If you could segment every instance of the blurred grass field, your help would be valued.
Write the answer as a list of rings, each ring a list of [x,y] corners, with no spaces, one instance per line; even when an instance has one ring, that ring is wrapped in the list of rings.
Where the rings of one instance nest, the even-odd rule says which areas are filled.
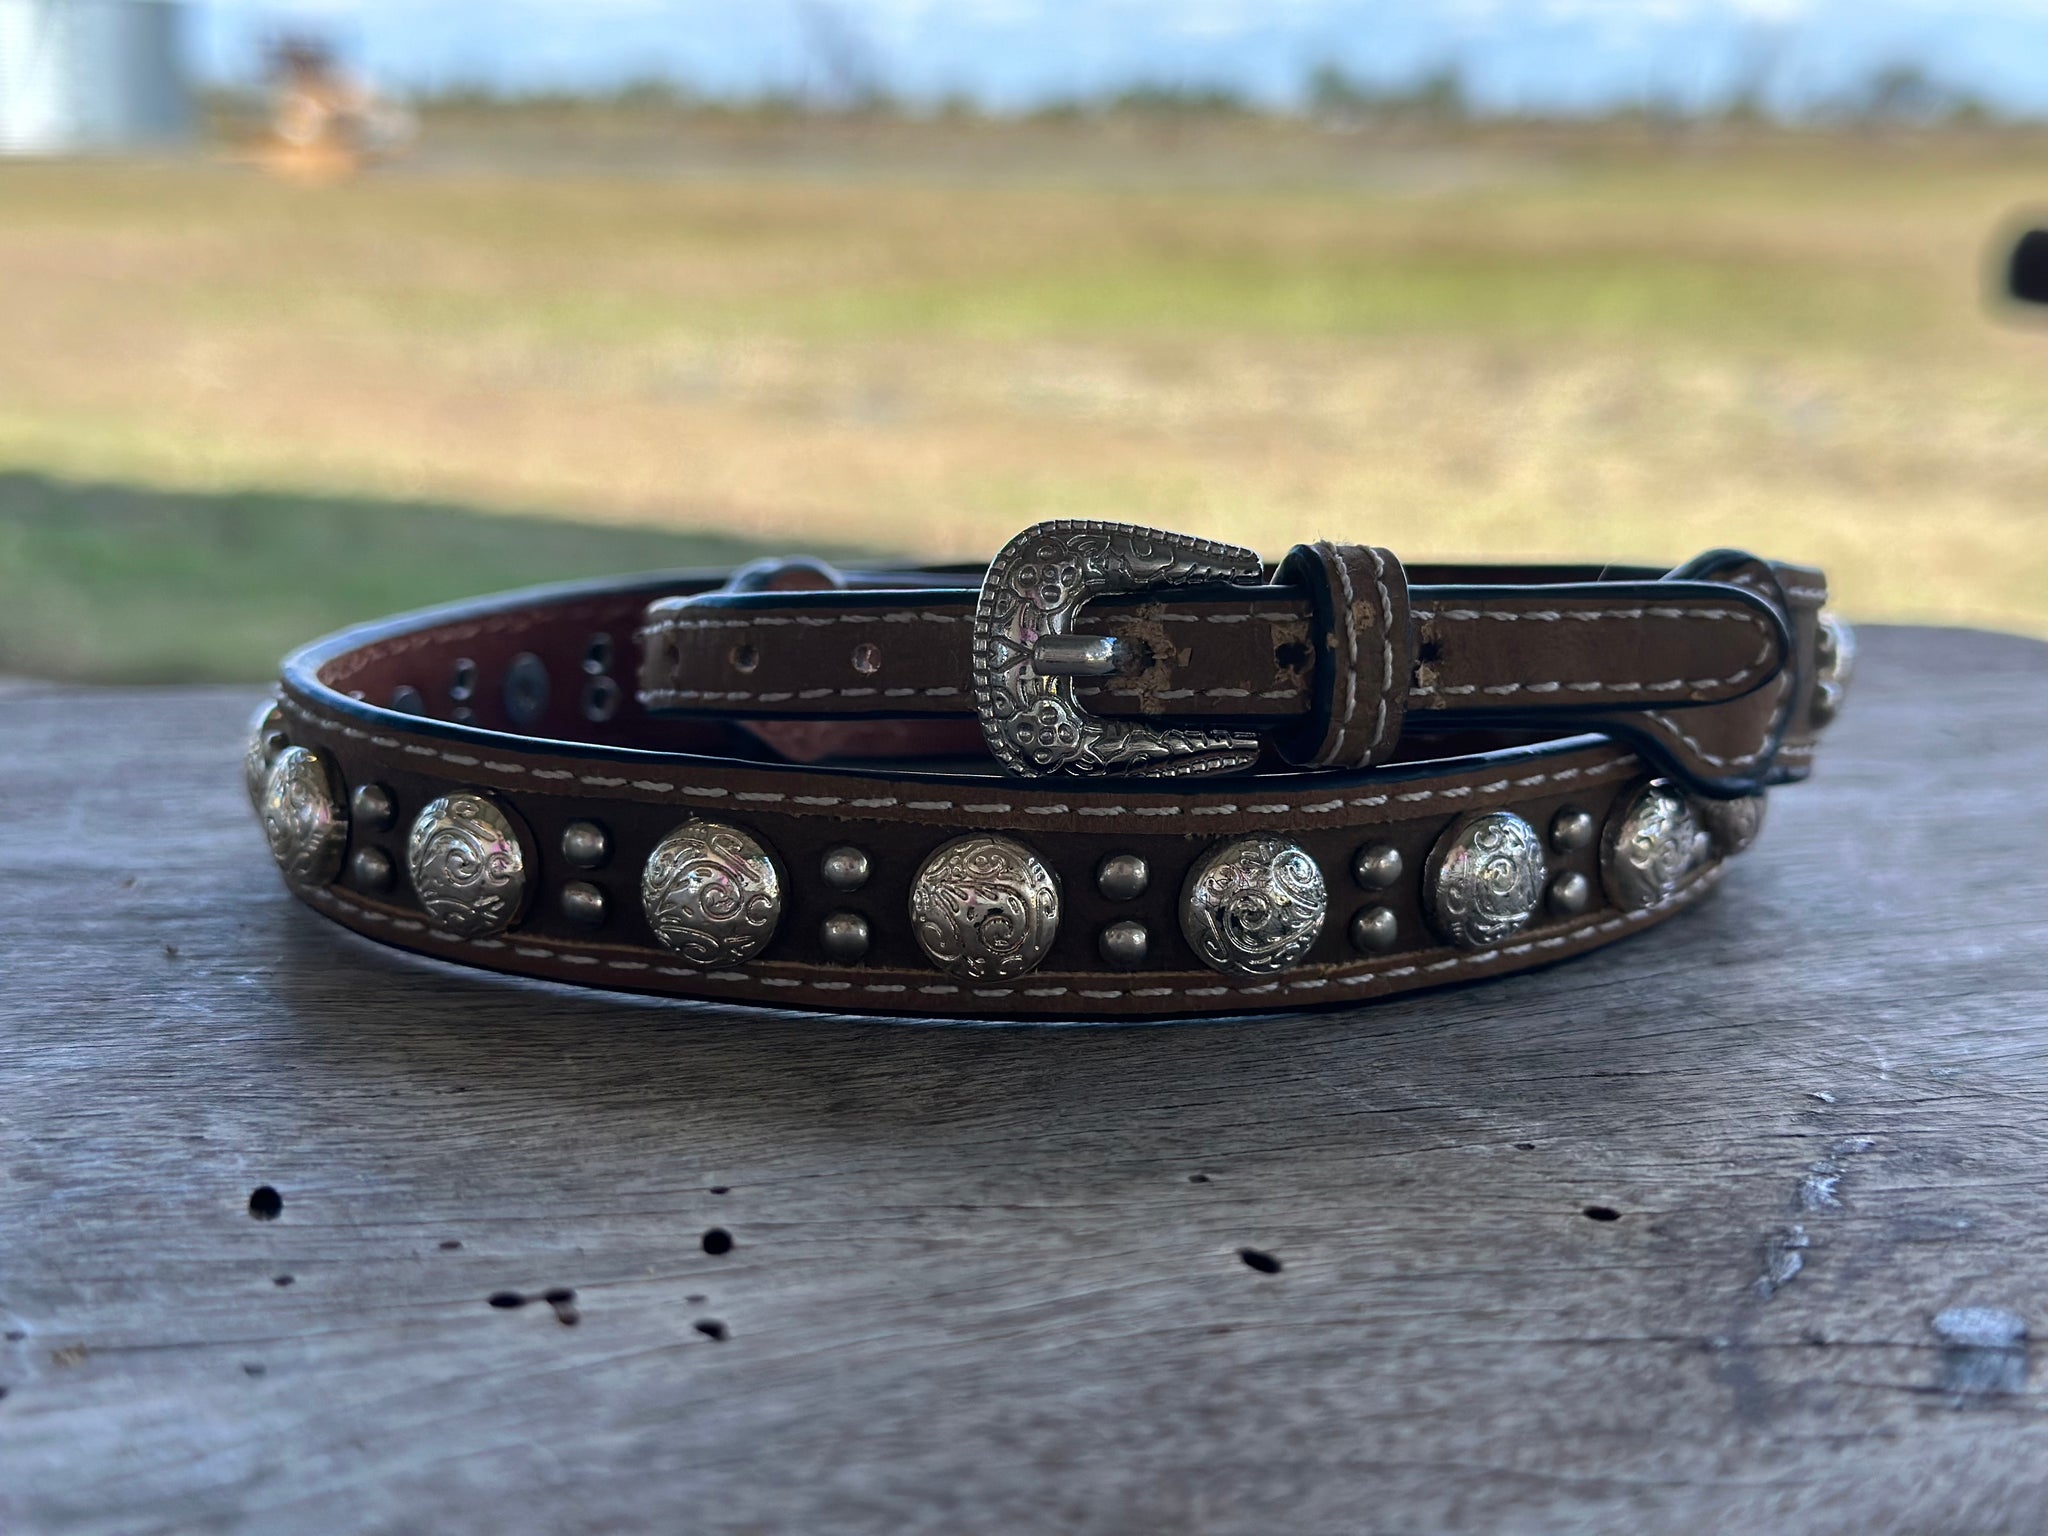
[[[818,546],[934,557],[985,554],[1027,520],[1060,515],[1142,520],[1281,550],[1312,535],[1374,540],[1413,556],[1521,555],[1667,561],[1723,544],[1824,564],[1851,615],[2048,631],[2048,332],[1986,307],[1991,245],[2017,209],[2048,202],[2048,137],[2022,133],[1685,135],[1469,131],[1445,142],[1393,142],[1255,122],[1176,130],[938,122],[870,134],[802,128],[622,136],[564,151],[560,133],[430,124],[422,160],[320,191],[205,162],[0,164],[0,669],[92,678],[260,677],[285,647],[346,619],[520,581]]]

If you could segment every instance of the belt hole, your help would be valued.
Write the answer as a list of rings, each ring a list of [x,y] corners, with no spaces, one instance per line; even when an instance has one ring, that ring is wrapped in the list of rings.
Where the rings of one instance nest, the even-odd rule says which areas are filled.
[[[881,648],[872,641],[863,641],[854,646],[851,659],[854,670],[862,674],[872,674],[879,670],[882,661]]]
[[[758,651],[753,645],[745,643],[735,644],[729,654],[729,663],[734,670],[743,673],[751,673],[756,669],[759,660]]]

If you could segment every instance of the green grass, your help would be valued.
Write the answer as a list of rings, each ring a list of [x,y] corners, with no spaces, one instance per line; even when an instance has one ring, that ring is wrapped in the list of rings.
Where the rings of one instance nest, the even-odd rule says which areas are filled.
[[[173,494],[121,486],[78,484],[18,473],[0,475],[0,672],[105,682],[254,681],[269,675],[284,652],[337,627],[394,612],[527,584],[664,568],[736,563],[765,553],[760,545],[710,534],[621,529],[537,518],[507,518],[446,506],[273,494]]]

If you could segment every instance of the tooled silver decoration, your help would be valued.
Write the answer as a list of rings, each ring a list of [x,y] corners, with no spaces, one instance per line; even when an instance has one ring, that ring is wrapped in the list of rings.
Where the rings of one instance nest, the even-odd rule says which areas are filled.
[[[434,928],[465,937],[486,936],[508,927],[521,910],[526,886],[523,851],[511,823],[497,806],[480,795],[460,791],[429,802],[416,817],[406,844],[409,880]]]
[[[1432,860],[1436,870],[1428,885],[1431,922],[1441,937],[1459,947],[1476,948],[1502,941],[1529,924],[1543,900],[1546,869],[1541,837],[1529,822],[1512,812],[1484,812],[1451,829]]]
[[[260,815],[270,767],[286,744],[281,710],[275,702],[266,702],[257,709],[250,725],[251,734],[243,762],[245,786],[252,806]]]
[[[1169,728],[1095,717],[1077,704],[1073,676],[1038,674],[1031,661],[1038,640],[1068,633],[1083,604],[1092,596],[1215,579],[1256,579],[1264,569],[1256,552],[1218,542],[1103,521],[1064,520],[1037,524],[1014,537],[993,560],[979,595],[974,626],[973,655],[977,709],[988,748],[1009,773],[1023,776],[1120,772],[1151,776],[1176,776],[1219,772],[1248,766],[1258,759],[1258,739],[1247,732]]]
[[[1673,895],[1687,875],[1706,858],[1709,842],[1687,798],[1665,780],[1644,784],[1626,803],[1609,824],[1603,850],[1602,873],[1611,899],[1624,910],[1642,910]]]
[[[693,819],[668,834],[649,855],[643,874],[641,892],[644,911],[658,941],[692,963],[706,966],[737,965],[756,957],[773,937],[781,913],[782,895],[779,871],[766,850],[748,832],[726,823]]]
[[[1042,961],[1056,935],[1061,903],[1060,885],[1049,867],[1021,843],[995,835],[974,835],[951,841],[928,857],[915,876],[910,903],[911,930],[923,951],[941,969],[975,980],[1010,978],[1029,972]]]
[[[1246,976],[1272,975],[1289,969],[1304,957],[1320,935],[1327,913],[1327,889],[1321,870],[1305,851],[1288,840],[1269,836],[1253,836],[1232,841],[1206,854],[1191,871],[1181,899],[1180,916],[1184,935],[1204,963],[1219,971]]]
[[[258,810],[265,836],[278,867],[291,884],[318,887],[329,883],[339,874],[348,832],[348,814],[334,787],[334,778],[325,756],[312,749],[286,746],[277,752],[267,772]]]

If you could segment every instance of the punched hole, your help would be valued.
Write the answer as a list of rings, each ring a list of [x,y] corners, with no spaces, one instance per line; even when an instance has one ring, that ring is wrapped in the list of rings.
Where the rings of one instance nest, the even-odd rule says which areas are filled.
[[[590,636],[586,642],[582,664],[583,671],[591,675],[601,675],[613,671],[614,649],[612,638],[609,633],[600,632]]]
[[[283,1202],[281,1194],[272,1186],[264,1185],[256,1188],[249,1197],[248,1208],[252,1217],[261,1220],[275,1220],[281,1213]]]
[[[882,658],[881,649],[875,642],[863,641],[854,646],[851,658],[853,667],[856,672],[866,675],[872,674],[880,669]]]
[[[495,1309],[508,1310],[523,1307],[528,1300],[524,1295],[515,1291],[499,1291],[491,1294],[487,1299],[487,1304]]]
[[[694,1323],[695,1330],[708,1338],[719,1341],[723,1341],[729,1338],[729,1330],[723,1322],[711,1319],[704,1319]]]
[[[455,662],[448,696],[457,703],[466,703],[474,698],[479,675],[479,667],[473,659],[463,658]]]
[[[1600,1222],[1612,1222],[1620,1219],[1621,1213],[1612,1207],[1601,1205],[1591,1205],[1584,1208],[1582,1214],[1589,1219]]]
[[[1308,646],[1304,642],[1290,641],[1276,646],[1274,654],[1276,664],[1280,669],[1288,671],[1302,671],[1307,669],[1311,654]]]
[[[1247,1266],[1260,1273],[1270,1275],[1280,1273],[1283,1267],[1282,1261],[1274,1255],[1248,1247],[1239,1249],[1239,1257]]]
[[[721,1256],[730,1252],[734,1246],[734,1240],[729,1232],[722,1228],[714,1228],[706,1231],[702,1239],[702,1246],[705,1253],[714,1256]]]
[[[742,673],[752,673],[758,665],[759,657],[756,647],[746,643],[735,644],[729,654],[729,662],[733,669]]]

